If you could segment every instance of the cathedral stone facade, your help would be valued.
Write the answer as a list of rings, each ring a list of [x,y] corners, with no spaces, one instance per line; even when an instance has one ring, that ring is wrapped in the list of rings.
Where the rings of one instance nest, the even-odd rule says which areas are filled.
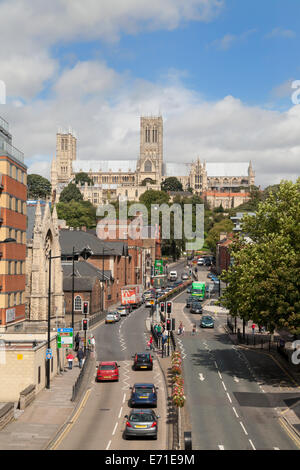
[[[166,178],[174,176],[181,182],[184,190],[190,190],[204,197],[209,193],[208,202],[213,206],[220,201],[226,203],[223,207],[235,207],[249,198],[249,187],[255,184],[255,175],[251,163],[213,162],[202,162],[199,158],[190,164],[170,162],[164,162],[163,153],[163,120],[161,116],[140,118],[140,152],[138,160],[108,160],[77,160],[76,151],[76,139],[71,132],[57,134],[56,158],[53,159],[51,167],[51,182],[55,200],[59,201],[59,194],[66,185],[74,179],[76,173],[83,172],[87,173],[93,182],[93,186],[83,185],[79,187],[85,200],[89,200],[95,205],[100,204],[123,197],[131,201],[139,199],[140,195],[148,189],[160,190],[161,184]],[[219,193],[223,193],[223,198],[216,197]]]
[[[61,252],[59,237],[58,220],[55,206],[51,215],[49,202],[42,206],[39,201],[36,205],[31,206],[27,206],[28,219],[27,238],[26,277],[26,318],[27,322],[43,329],[47,326],[48,316],[49,272],[49,256],[51,251],[51,271],[51,292],[50,311],[51,323],[58,325],[64,324],[64,304],[63,281],[63,271],[60,258]]]

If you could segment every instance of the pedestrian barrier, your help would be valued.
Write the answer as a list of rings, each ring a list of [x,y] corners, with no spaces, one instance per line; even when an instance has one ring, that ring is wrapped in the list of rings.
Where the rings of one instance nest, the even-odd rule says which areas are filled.
[[[88,368],[89,363],[91,359],[90,350],[87,349],[86,352],[84,362],[80,373],[73,387],[72,392],[72,396],[71,401],[75,401],[78,396],[85,374]]]

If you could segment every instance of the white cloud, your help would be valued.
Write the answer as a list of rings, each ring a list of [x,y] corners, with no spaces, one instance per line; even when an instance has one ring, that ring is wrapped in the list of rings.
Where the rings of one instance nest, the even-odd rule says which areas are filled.
[[[296,36],[296,35],[295,31],[289,29],[285,29],[281,27],[275,27],[271,32],[266,35],[266,38],[272,38],[276,37],[287,38],[295,38]]]
[[[252,161],[257,176],[256,183],[264,186],[277,182],[282,178],[295,179],[300,173],[300,141],[299,132],[300,106],[295,106],[282,113],[257,107],[250,107],[230,95],[216,102],[205,102],[202,96],[184,87],[179,80],[174,81],[171,74],[170,82],[163,85],[120,75],[103,64],[94,61],[85,63],[64,72],[63,77],[73,76],[74,80],[68,81],[70,97],[76,96],[78,85],[85,76],[93,85],[81,87],[80,99],[64,99],[64,78],[60,81],[59,92],[46,101],[36,101],[18,108],[6,104],[0,111],[10,123],[11,131],[14,137],[14,145],[25,151],[25,158],[29,165],[29,172],[40,173],[49,178],[50,161],[55,154],[56,140],[56,133],[59,127],[75,129],[78,139],[77,159],[96,160],[100,160],[137,159],[139,154],[139,119],[141,115],[155,115],[161,112],[164,120],[164,161],[191,162],[199,156],[202,160],[226,162]],[[112,88],[104,86],[100,77],[113,75]],[[94,77],[88,77],[85,71],[93,71]]]
[[[231,48],[235,43],[240,43],[245,41],[248,37],[256,32],[256,29],[252,29],[250,30],[243,32],[245,33],[237,34],[239,35],[229,33],[223,36],[222,38],[214,40],[210,45],[220,50],[227,50]]]

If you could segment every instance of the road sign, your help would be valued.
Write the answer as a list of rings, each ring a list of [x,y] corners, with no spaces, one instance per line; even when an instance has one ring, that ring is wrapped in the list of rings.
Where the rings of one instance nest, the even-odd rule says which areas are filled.
[[[50,360],[51,358],[52,360],[52,349],[46,349],[46,359]]]
[[[163,260],[161,259],[159,260],[155,260],[154,266],[155,268],[155,274],[163,274]]]
[[[59,348],[63,347],[72,348],[73,346],[73,329],[71,328],[58,328],[57,333],[58,331],[57,342],[57,347]]]

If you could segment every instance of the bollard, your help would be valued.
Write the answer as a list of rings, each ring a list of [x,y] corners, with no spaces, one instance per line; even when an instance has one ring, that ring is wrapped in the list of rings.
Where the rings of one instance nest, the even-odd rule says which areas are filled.
[[[192,450],[192,433],[190,432],[184,432],[184,446],[185,450]]]

